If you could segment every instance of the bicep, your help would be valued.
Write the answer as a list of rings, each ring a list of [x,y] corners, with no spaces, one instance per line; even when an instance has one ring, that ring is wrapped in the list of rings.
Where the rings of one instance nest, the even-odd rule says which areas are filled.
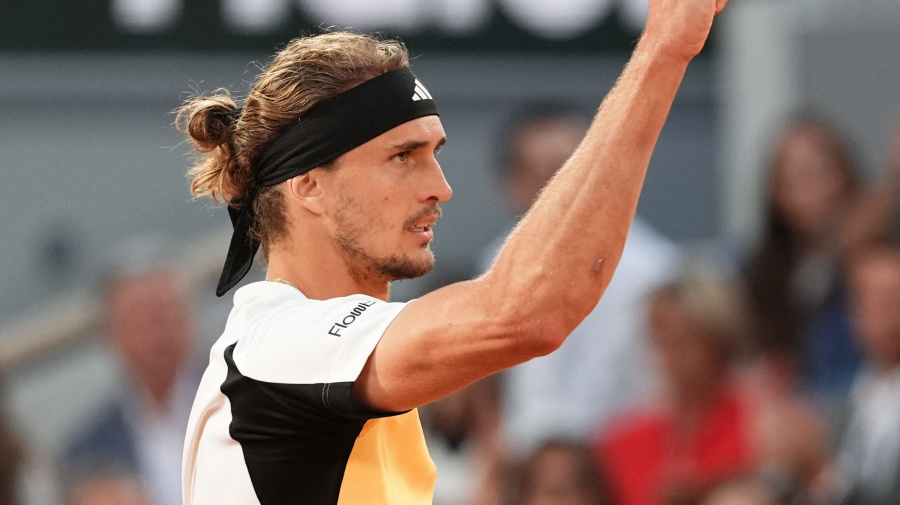
[[[513,311],[497,298],[496,290],[488,289],[483,279],[455,284],[442,288],[408,304],[390,324],[367,361],[354,387],[354,399],[374,408],[397,411],[417,407],[438,399],[480,378],[543,353],[527,327],[530,323],[509,316]]]

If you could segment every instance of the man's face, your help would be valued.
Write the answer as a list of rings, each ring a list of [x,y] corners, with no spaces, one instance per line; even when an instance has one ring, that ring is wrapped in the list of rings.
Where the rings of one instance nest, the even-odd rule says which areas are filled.
[[[707,330],[697,323],[680,303],[672,299],[661,298],[652,301],[649,310],[649,321],[652,342],[658,352],[661,369],[669,384],[677,394],[692,396],[706,392],[710,384],[716,383],[727,366],[727,358],[713,343],[713,336],[703,335]]]
[[[435,157],[436,152],[445,142],[444,131],[438,116],[428,116],[405,123],[354,149],[339,158],[335,169],[321,177],[325,189],[325,205],[334,244],[347,261],[353,275],[392,280],[417,277],[426,274],[433,266],[434,256],[429,246],[433,236],[432,225],[440,215],[439,203],[449,200],[452,192]]]
[[[822,131],[807,127],[796,129],[786,134],[779,147],[778,159],[770,191],[774,203],[793,231],[807,238],[819,238],[830,229],[851,193],[845,170],[829,147],[827,138]]]
[[[532,204],[548,181],[563,165],[573,153],[584,135],[584,128],[574,119],[559,118],[539,121],[522,127],[513,138],[510,147],[510,164],[507,168],[509,175],[509,189],[510,197],[517,213],[524,213]]]
[[[175,375],[189,354],[192,343],[188,302],[175,272],[154,272],[132,276],[121,277],[108,286],[107,301],[108,313],[106,324],[113,346],[131,372],[135,374],[138,381],[151,387],[158,383],[168,384]]]

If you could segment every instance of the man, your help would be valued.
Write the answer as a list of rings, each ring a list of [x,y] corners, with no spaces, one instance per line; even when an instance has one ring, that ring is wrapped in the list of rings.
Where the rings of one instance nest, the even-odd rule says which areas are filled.
[[[65,456],[73,488],[94,489],[93,483],[109,481],[110,473],[126,471],[140,478],[153,505],[176,505],[181,502],[179,464],[183,447],[183,438],[198,377],[194,351],[193,318],[189,293],[175,268],[163,258],[171,251],[154,238],[139,238],[125,242],[114,250],[116,260],[103,287],[104,314],[103,323],[109,346],[119,361],[126,380],[122,392],[81,432],[68,445]]]
[[[643,340],[647,297],[675,270],[679,257],[676,247],[636,216],[629,232],[622,257],[614,277],[597,306],[571,334],[559,350],[508,370],[504,379],[504,430],[508,445],[518,453],[526,454],[536,449],[544,440],[558,437],[587,441],[617,413],[651,390],[651,373],[643,352],[648,344]],[[516,115],[506,134],[505,155],[502,160],[504,188],[515,215],[524,215],[546,183],[565,162],[581,141],[586,126],[575,111],[551,103],[529,105]],[[502,245],[508,230],[484,252],[482,271],[486,271]]]
[[[854,382],[849,400],[837,422],[841,436],[841,442],[838,454],[838,466],[844,477],[846,495],[842,503],[877,505],[900,503],[900,374],[900,271],[900,245],[881,245],[862,252],[851,263],[850,277],[856,329],[865,357],[863,367]]]
[[[415,504],[430,503],[434,476],[415,409],[487,375],[556,349],[596,304],[618,264],[650,156],[688,62],[702,49],[714,16],[726,0],[652,0],[647,29],[620,81],[605,101],[579,149],[554,178],[483,277],[442,288],[408,304],[388,303],[389,281],[425,274],[432,266],[432,226],[451,191],[434,156],[446,139],[431,95],[410,71],[403,46],[353,34],[334,33],[292,42],[279,53],[251,91],[241,111],[227,94],[195,98],[182,108],[179,123],[205,155],[192,170],[193,190],[227,200],[235,230],[218,291],[221,295],[241,280],[260,244],[269,264],[267,281],[241,287],[222,337],[214,346],[189,422],[183,471],[185,504]]]

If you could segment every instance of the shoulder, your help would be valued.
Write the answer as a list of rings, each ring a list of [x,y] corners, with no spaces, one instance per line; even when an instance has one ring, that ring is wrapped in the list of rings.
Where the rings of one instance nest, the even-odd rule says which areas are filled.
[[[358,294],[349,296],[322,300],[314,300],[303,297],[288,299],[259,312],[257,322],[258,330],[248,335],[263,336],[268,339],[279,336],[295,337],[299,334],[314,336],[313,341],[319,341],[318,337],[327,337],[341,338],[358,334],[375,329],[381,323],[390,321],[405,307],[405,303],[388,302],[365,295]]]
[[[244,287],[235,294],[235,308],[229,320],[230,330],[240,330],[242,340],[250,340],[257,337],[271,338],[276,335],[319,334],[341,337],[358,328],[363,328],[385,318],[392,319],[405,307],[405,303],[388,302],[362,294],[353,295],[322,300],[309,299],[292,287],[268,282],[259,282]]]
[[[313,317],[319,311],[337,307],[352,306],[363,304],[370,306],[378,305],[385,306],[401,306],[406,304],[394,302],[388,302],[363,294],[354,294],[346,296],[320,300],[307,298],[304,294],[293,287],[278,283],[263,281],[250,284],[238,290],[234,296],[235,311],[245,311],[254,315],[263,315],[271,317],[306,311],[308,316]]]
[[[346,370],[354,379],[386,329],[406,304],[392,303],[364,295],[354,295],[324,300],[308,299],[292,287],[269,283],[259,283],[244,288],[235,295],[235,311],[229,321],[228,331],[234,336],[229,340],[236,342],[230,350],[234,363],[243,375],[261,380],[291,383],[299,381],[321,382],[341,379]],[[315,371],[316,376],[305,376]]]

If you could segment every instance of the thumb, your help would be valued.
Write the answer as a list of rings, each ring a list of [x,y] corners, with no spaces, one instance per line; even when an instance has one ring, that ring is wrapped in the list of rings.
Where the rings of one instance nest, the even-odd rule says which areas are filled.
[[[716,0],[716,14],[719,14],[725,7],[729,0]]]

